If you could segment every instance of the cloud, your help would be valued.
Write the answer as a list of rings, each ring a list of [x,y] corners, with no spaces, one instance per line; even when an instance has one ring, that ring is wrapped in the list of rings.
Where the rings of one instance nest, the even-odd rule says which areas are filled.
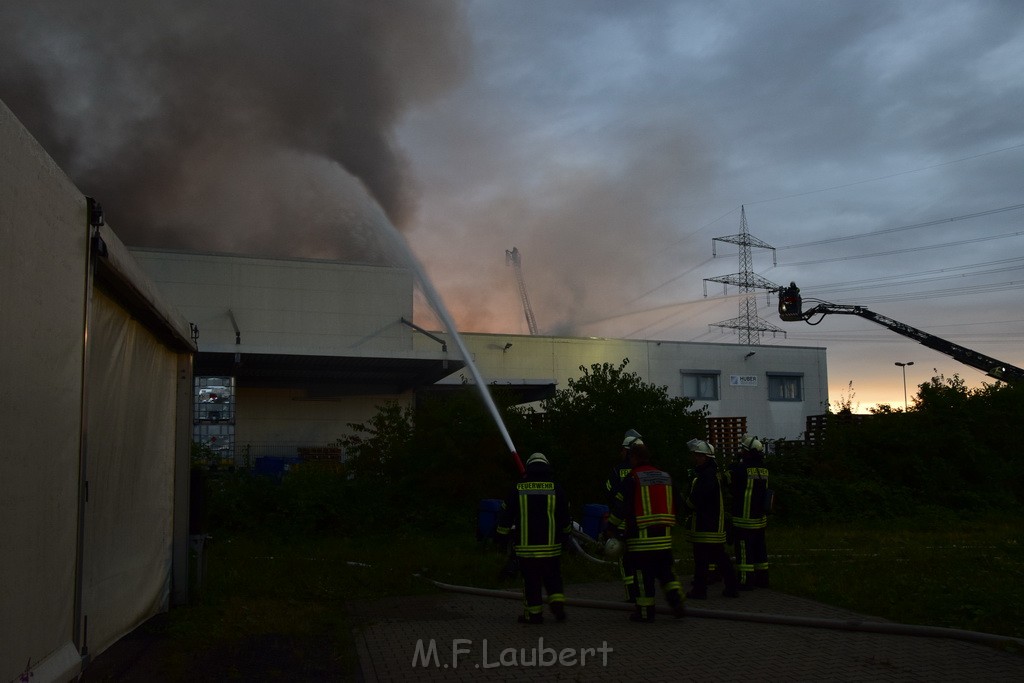
[[[736,343],[736,333],[713,325],[737,316],[737,299],[704,279],[739,272],[739,253],[712,238],[738,234],[744,205],[751,235],[777,248],[777,266],[765,249],[752,252],[752,271],[779,284],[796,280],[807,296],[877,308],[878,312],[1021,366],[1024,326],[1019,300],[1024,248],[1019,228],[1024,184],[1024,4],[981,0],[822,2],[795,0],[494,2],[485,0],[415,2],[167,2],[12,0],[0,6],[0,95],[83,189],[101,199],[111,223],[129,244],[366,260],[394,259],[377,229],[388,220],[401,228],[463,331],[526,333],[525,316],[505,250],[519,247],[529,299],[542,333]],[[834,397],[846,392],[851,379],[864,403],[903,396],[891,361],[915,361],[914,372],[980,374],[864,319],[831,317],[821,326],[781,324],[788,336],[763,342],[827,347]],[[758,315],[779,325],[771,298],[760,295]],[[431,326],[429,307],[417,305],[417,319]]]
[[[303,236],[309,213],[282,214],[273,207],[308,208],[310,203],[294,196],[297,180],[315,186],[327,160],[360,181],[396,225],[403,226],[415,204],[415,185],[392,132],[410,107],[429,101],[464,77],[465,27],[458,4],[440,0],[411,3],[320,0],[298,3],[243,0],[206,1],[86,0],[77,1],[13,0],[0,9],[0,96],[85,191],[101,198],[110,221],[130,244],[249,249],[253,230],[262,245],[280,254],[296,244],[303,251],[316,250],[319,231]],[[354,255],[340,248],[335,257],[361,257],[357,243]],[[280,237],[276,244],[268,222],[271,218]],[[293,162],[301,158],[311,161],[307,169]],[[346,225],[339,216],[339,233],[347,234]],[[279,165],[282,154],[292,161]]]

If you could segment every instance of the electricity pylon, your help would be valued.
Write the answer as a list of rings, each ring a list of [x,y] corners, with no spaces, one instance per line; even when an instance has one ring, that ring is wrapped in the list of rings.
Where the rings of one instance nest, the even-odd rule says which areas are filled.
[[[738,330],[739,345],[759,345],[762,332],[771,332],[774,336],[779,333],[785,334],[784,330],[758,317],[755,291],[759,289],[774,291],[779,289],[778,285],[753,272],[751,248],[755,247],[773,250],[773,265],[777,264],[774,247],[749,234],[745,211],[745,207],[741,206],[741,232],[737,235],[713,238],[713,256],[717,256],[715,242],[725,242],[738,245],[740,272],[728,275],[704,279],[704,295],[707,296],[707,281],[720,282],[726,285],[732,284],[738,286],[743,294],[739,303],[739,316],[713,324],[711,326]]]

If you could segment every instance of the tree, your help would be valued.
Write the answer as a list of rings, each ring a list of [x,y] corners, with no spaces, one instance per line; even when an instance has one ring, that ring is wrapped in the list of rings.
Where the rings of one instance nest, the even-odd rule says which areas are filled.
[[[545,418],[544,440],[554,467],[562,478],[574,503],[603,502],[605,498],[603,484],[609,470],[619,457],[619,448],[626,430],[637,429],[651,449],[654,462],[679,478],[690,464],[685,444],[691,438],[705,438],[707,408],[693,409],[693,400],[681,397],[668,397],[668,386],[657,386],[643,381],[637,374],[625,371],[630,359],[626,358],[616,367],[609,363],[580,366],[581,377],[569,380],[566,389],[559,390],[554,397],[542,402]]]
[[[414,423],[412,410],[393,402],[377,407],[377,412],[365,423],[348,423],[353,433],[338,439],[338,444],[344,448],[348,457],[348,470],[354,478],[386,480],[392,478],[398,468],[404,465],[412,449]]]

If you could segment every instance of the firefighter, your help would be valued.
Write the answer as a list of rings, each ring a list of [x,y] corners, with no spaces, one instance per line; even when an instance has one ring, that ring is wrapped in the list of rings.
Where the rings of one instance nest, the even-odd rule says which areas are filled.
[[[692,588],[686,595],[695,599],[706,599],[709,570],[710,565],[715,564],[726,585],[722,594],[727,597],[738,597],[737,578],[732,563],[724,547],[726,539],[725,518],[721,485],[713,445],[699,439],[693,439],[686,443],[695,463],[694,476],[684,505],[691,513],[686,535],[693,547],[694,569]]]
[[[549,606],[557,621],[564,621],[566,617],[560,559],[563,543],[568,537],[571,525],[568,500],[562,486],[554,480],[548,460],[543,453],[534,453],[527,460],[524,474],[502,506],[497,531],[499,538],[509,538],[513,525],[516,530],[513,547],[524,580],[524,613],[517,618],[520,623],[543,624],[543,608],[542,589],[547,593]]]
[[[609,511],[613,511],[622,500],[622,495],[621,491],[622,481],[628,477],[632,469],[630,452],[633,445],[643,437],[636,431],[631,429],[626,431],[620,449],[620,461],[613,466],[605,483],[608,500]],[[623,583],[628,601],[635,604],[637,593],[632,569],[629,565],[629,554],[624,554],[616,560],[620,575]]]
[[[731,513],[733,529],[733,540],[740,590],[752,590],[756,587],[768,588],[768,558],[765,539],[767,520],[765,504],[768,482],[768,470],[764,466],[764,447],[761,441],[750,435],[744,435],[740,443],[739,461],[730,466],[726,474],[726,481],[731,499]]]
[[[673,571],[672,537],[671,532],[676,523],[676,495],[670,475],[651,464],[649,450],[640,438],[635,438],[629,450],[632,469],[619,488],[620,495],[615,497],[616,505],[609,517],[605,532],[611,536],[624,535],[629,566],[633,572],[636,594],[635,609],[629,620],[639,622],[652,622],[655,617],[655,581],[659,582],[676,618],[684,616],[684,598],[678,581]]]

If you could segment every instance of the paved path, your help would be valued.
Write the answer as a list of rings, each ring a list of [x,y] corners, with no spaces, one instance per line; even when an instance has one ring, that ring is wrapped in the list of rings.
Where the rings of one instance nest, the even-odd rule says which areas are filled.
[[[568,621],[557,624],[548,614],[544,625],[527,626],[516,623],[519,601],[452,592],[436,595],[396,598],[352,605],[359,626],[355,637],[364,681],[561,680],[735,681],[1024,681],[1024,656],[954,639],[870,633],[696,617],[678,620],[661,613],[653,624],[629,623],[627,611],[570,606]],[[868,617],[769,590],[756,590],[731,600],[712,590],[707,601],[687,601],[695,609],[771,614],[849,621],[868,621]],[[621,586],[612,582],[570,586],[566,592],[569,599],[620,602]]]

